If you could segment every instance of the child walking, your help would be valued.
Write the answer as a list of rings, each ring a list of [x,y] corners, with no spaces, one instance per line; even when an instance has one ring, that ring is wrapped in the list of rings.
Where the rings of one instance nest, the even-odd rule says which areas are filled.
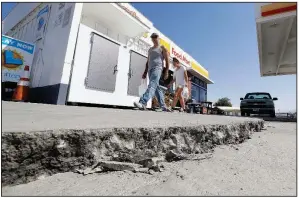
[[[175,82],[176,87],[174,99],[172,105],[172,109],[174,109],[179,99],[181,107],[180,112],[185,111],[185,102],[183,97],[182,94],[183,89],[188,86],[187,81],[188,83],[188,77],[186,69],[182,66],[177,58],[173,58],[173,64],[175,68],[174,74],[174,78],[170,83],[168,86],[169,87]]]

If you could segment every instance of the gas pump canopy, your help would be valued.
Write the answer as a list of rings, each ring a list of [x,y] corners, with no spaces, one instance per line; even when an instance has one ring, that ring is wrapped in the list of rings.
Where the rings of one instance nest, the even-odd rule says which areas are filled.
[[[297,19],[296,15],[297,7],[297,3],[256,3],[256,21],[258,44],[260,71],[261,76],[274,76],[281,75],[296,74],[297,66],[296,54],[297,50],[296,46],[297,42]]]

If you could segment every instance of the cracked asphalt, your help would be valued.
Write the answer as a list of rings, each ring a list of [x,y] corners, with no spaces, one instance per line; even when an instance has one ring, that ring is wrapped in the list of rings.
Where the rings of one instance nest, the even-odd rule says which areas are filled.
[[[200,161],[181,161],[173,163],[165,163],[165,171],[161,173],[156,173],[152,175],[140,173],[122,172],[114,172],[95,174],[84,176],[73,173],[63,173],[40,179],[30,183],[16,186],[2,187],[2,196],[296,196],[296,123],[271,122],[267,122],[265,129],[261,132],[255,133],[251,139],[240,145],[217,147],[212,158]]]

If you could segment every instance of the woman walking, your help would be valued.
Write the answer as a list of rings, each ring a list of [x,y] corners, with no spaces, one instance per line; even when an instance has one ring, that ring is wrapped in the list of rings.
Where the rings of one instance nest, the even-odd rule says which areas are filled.
[[[185,101],[182,95],[182,94],[184,87],[188,87],[188,77],[186,69],[182,66],[177,58],[173,58],[173,65],[175,68],[174,74],[174,78],[168,86],[169,87],[175,82],[176,87],[174,99],[172,105],[172,110],[174,109],[179,99],[181,107],[180,112],[185,111]]]

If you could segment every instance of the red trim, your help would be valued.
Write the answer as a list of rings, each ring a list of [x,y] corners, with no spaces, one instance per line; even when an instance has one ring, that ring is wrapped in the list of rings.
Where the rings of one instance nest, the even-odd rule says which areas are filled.
[[[293,5],[293,6],[286,7],[273,10],[265,12],[264,12],[261,14],[263,17],[277,14],[281,13],[286,12],[297,10],[297,5]]]
[[[29,78],[20,78],[20,80],[25,81],[29,81]]]

